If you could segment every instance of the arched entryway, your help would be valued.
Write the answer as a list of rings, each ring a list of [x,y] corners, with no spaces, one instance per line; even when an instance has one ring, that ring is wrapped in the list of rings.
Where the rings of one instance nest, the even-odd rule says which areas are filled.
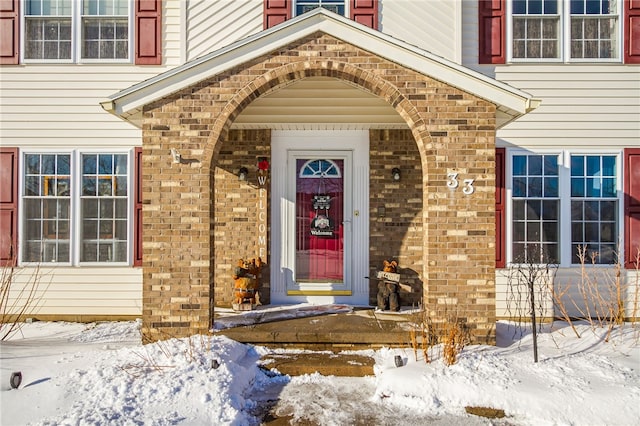
[[[145,225],[151,232],[145,233],[144,290],[146,303],[145,327],[151,334],[171,330],[175,334],[187,334],[209,327],[213,306],[230,298],[233,272],[237,259],[254,252],[260,237],[260,199],[273,204],[269,189],[237,179],[241,166],[255,173],[257,157],[272,158],[271,131],[276,130],[272,125],[239,127],[243,113],[260,100],[297,82],[319,77],[337,80],[383,101],[404,123],[406,135],[389,137],[390,132],[403,130],[368,127],[369,141],[377,140],[375,162],[369,149],[370,165],[376,163],[379,172],[402,164],[410,157],[418,161],[402,176],[411,177],[411,189],[419,195],[403,195],[400,187],[389,187],[385,196],[396,200],[390,208],[419,199],[421,207],[413,219],[394,227],[376,207],[376,239],[398,238],[403,245],[408,237],[421,255],[410,267],[425,285],[424,301],[437,319],[439,309],[454,306],[479,336],[491,336],[494,314],[494,163],[495,105],[455,87],[323,33],[314,33],[278,50],[229,69],[146,106],[143,139],[143,163],[151,178],[143,183],[143,195],[151,201],[144,214]],[[446,186],[451,175],[475,179],[473,196]],[[186,161],[174,166],[163,153],[179,147]],[[414,151],[408,153],[393,145],[396,139],[408,140]],[[369,271],[378,267],[379,258],[370,257]],[[374,179],[373,171],[369,172],[369,185]],[[373,216],[369,214],[369,230]]]

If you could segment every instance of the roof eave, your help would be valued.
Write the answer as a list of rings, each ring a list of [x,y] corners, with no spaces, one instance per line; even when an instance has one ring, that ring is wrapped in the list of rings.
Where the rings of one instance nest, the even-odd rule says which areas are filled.
[[[321,8],[317,8],[310,13],[296,17],[272,28],[268,29],[134,85],[113,95],[101,104],[103,108],[111,113],[140,127],[140,115],[144,106],[166,96],[295,41],[301,38],[319,31],[329,34],[366,49],[390,60],[473,94],[495,104],[506,111],[510,111],[507,115],[513,117],[498,127],[501,127],[537,107],[539,101],[534,99],[527,93],[443,58]]]

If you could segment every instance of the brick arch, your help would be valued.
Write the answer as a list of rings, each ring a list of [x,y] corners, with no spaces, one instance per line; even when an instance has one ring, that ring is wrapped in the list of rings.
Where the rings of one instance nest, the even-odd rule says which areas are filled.
[[[423,209],[427,204],[429,198],[427,170],[428,164],[435,162],[435,154],[432,150],[433,142],[429,129],[430,123],[426,111],[420,112],[414,103],[396,86],[381,76],[365,69],[343,62],[322,60],[292,62],[270,70],[255,78],[235,93],[233,97],[222,107],[213,124],[203,154],[203,170],[208,170],[212,180],[218,152],[226,139],[233,122],[243,110],[260,97],[300,80],[313,77],[330,77],[337,78],[383,99],[405,120],[415,141],[423,171],[422,178],[423,183],[422,202]],[[423,258],[421,276],[426,278],[428,265],[426,249],[422,253]],[[427,245],[427,231],[422,233],[422,247]],[[215,186],[212,181],[209,191],[213,191]],[[423,291],[428,290],[425,284]],[[211,194],[210,199],[215,199]],[[423,222],[425,217],[423,211]]]
[[[495,105],[443,82],[389,62],[383,63],[376,71],[360,68],[374,56],[365,50],[349,51],[340,60],[301,56],[320,53],[323,45],[310,43],[281,52],[282,58],[276,56],[261,58],[210,78],[146,107],[143,140],[148,152],[143,160],[150,177],[143,179],[143,195],[148,204],[145,210],[144,226],[155,231],[144,233],[143,292],[144,303],[143,330],[153,339],[187,335],[210,328],[216,291],[217,270],[213,266],[216,240],[214,199],[216,182],[215,168],[223,143],[231,137],[229,130],[234,120],[254,100],[273,90],[311,76],[335,77],[386,100],[406,121],[421,158],[422,172],[423,229],[418,233],[423,240],[423,281],[428,282],[423,299],[431,314],[450,313],[453,306],[460,318],[467,318],[475,336],[485,342],[495,342],[495,250],[492,246],[495,242],[495,174],[493,170],[495,150]],[[478,177],[473,197],[466,197],[461,190],[452,191],[444,187],[450,171],[460,172],[460,178]],[[178,165],[173,164],[168,153],[178,143],[182,144],[188,161]],[[396,85],[384,75],[394,76],[408,84]],[[286,64],[270,70],[265,65],[275,66],[276,60]],[[230,271],[231,263],[221,265],[221,270]]]
[[[220,146],[220,141],[224,140],[234,120],[247,106],[260,97],[301,79],[312,77],[334,77],[354,85],[387,101],[406,122],[416,140],[421,157],[422,167],[426,167],[427,160],[425,146],[427,141],[431,140],[425,121],[413,103],[408,100],[395,85],[374,73],[344,62],[321,60],[316,61],[306,61],[290,63],[271,70],[256,78],[240,90],[229,100],[215,120],[203,156],[203,166],[209,170],[212,166],[212,161]]]

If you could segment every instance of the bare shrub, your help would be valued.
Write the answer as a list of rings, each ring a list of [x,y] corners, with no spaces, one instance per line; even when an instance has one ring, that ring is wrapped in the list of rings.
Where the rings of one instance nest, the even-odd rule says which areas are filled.
[[[50,282],[45,286],[42,285],[43,277],[39,264],[33,268],[19,268],[14,265],[0,267],[0,340],[4,341],[20,331],[26,319],[33,315],[41,304],[43,296]],[[24,280],[17,280],[24,274],[29,274]],[[24,281],[19,284],[18,281]]]
[[[160,372],[169,369],[175,368],[181,359],[189,363],[200,363],[204,366],[212,366],[212,360],[206,354],[211,354],[212,342],[212,335],[207,335],[195,334],[191,336],[183,339],[168,338],[164,340],[159,340],[152,344],[143,346],[140,350],[134,351],[135,355],[139,358],[139,361],[127,363],[120,368],[128,374],[134,377],[139,377],[151,371]],[[174,350],[180,345],[180,351]]]
[[[142,327],[140,331],[141,335],[141,340],[144,344],[145,353],[139,355],[142,362],[127,366],[127,369],[144,369],[161,370],[173,367],[172,360],[175,356],[176,351],[171,346],[179,345],[184,340],[186,344],[181,351],[184,360],[190,363],[198,362],[207,363],[211,363],[211,360],[203,359],[201,355],[210,353],[213,345],[212,341],[213,337],[210,330],[205,332],[192,326],[189,330],[189,337],[181,338],[162,329],[157,329],[154,335],[150,335],[150,330],[145,331]],[[190,297],[187,303],[189,307],[186,310],[185,318],[188,322],[192,322],[198,316],[197,309],[192,307],[199,305],[196,297]],[[149,348],[155,348],[159,353],[155,355],[163,360],[159,363],[155,358],[151,357]],[[160,305],[160,310],[164,310],[166,305],[164,303]]]
[[[552,293],[553,301],[554,305],[561,314],[561,318],[569,324],[575,335],[579,338],[581,338],[580,334],[576,328],[570,315],[569,314],[563,299],[568,294],[569,286],[566,286],[563,288],[559,286],[558,287],[554,286]]]
[[[634,299],[630,314],[634,322],[637,315],[638,303],[638,274],[640,262],[640,248],[635,258],[635,282],[629,283],[624,283],[622,277],[623,269],[621,259],[616,255],[616,261],[611,267],[598,264],[598,252],[588,252],[586,245],[578,248],[577,256],[580,263],[578,283],[570,283],[564,286],[557,285],[553,293],[553,300],[556,310],[561,314],[560,318],[569,323],[577,337],[581,337],[573,325],[575,320],[587,322],[594,333],[598,329],[607,328],[607,333],[604,341],[608,342],[614,327],[623,325],[627,316],[625,305],[625,294],[630,290],[634,292]],[[570,292],[572,287],[576,288],[576,294]],[[570,315],[571,309],[578,314]]]
[[[450,366],[456,363],[465,346],[470,343],[470,333],[463,320],[459,318],[455,309],[445,305],[441,312],[429,314],[421,304],[418,312],[414,315],[409,335],[415,358],[417,362],[421,356],[425,363],[429,363],[434,359],[441,357],[446,366]],[[438,319],[434,322],[431,315]]]
[[[409,333],[410,341],[414,354],[415,360],[418,361],[420,352],[425,363],[430,363],[431,359],[430,354],[431,349],[438,343],[438,337],[434,331],[434,327],[430,318],[423,305],[420,304],[417,313],[413,315],[413,319]]]
[[[417,363],[418,359],[418,345],[416,335],[416,329],[415,327],[411,327],[410,331],[410,335],[411,345],[413,349],[415,360]]]
[[[458,321],[448,321],[445,325],[445,329],[443,339],[443,359],[446,365],[450,366],[456,363],[459,355],[463,350],[465,345],[468,344],[469,340],[467,331],[462,323]]]
[[[606,334],[602,342],[609,342],[613,331],[617,327],[623,327],[626,321],[630,321],[635,330],[637,320],[640,291],[640,248],[638,248],[633,261],[633,273],[628,272],[627,281],[623,277],[623,271],[622,260],[616,255],[616,262],[612,265],[602,265],[597,263],[598,253],[586,253],[586,247],[582,247],[577,254],[580,261],[579,277],[576,283],[570,283],[563,287],[559,286],[554,290],[554,305],[561,314],[561,319],[571,324],[580,321],[587,323],[594,334],[598,333],[598,329],[606,328]],[[574,288],[576,292],[570,293],[569,288]],[[573,309],[573,315],[568,314]],[[640,339],[640,333],[635,339]]]
[[[520,259],[507,267],[508,292],[507,309],[511,318],[515,320],[517,329],[522,329],[526,324],[530,324],[533,336],[533,350],[534,362],[538,362],[538,353],[537,336],[539,319],[551,316],[546,301],[553,292],[553,285],[558,265],[544,262],[545,255],[536,248],[532,248],[527,258]],[[534,263],[533,259],[541,259]]]

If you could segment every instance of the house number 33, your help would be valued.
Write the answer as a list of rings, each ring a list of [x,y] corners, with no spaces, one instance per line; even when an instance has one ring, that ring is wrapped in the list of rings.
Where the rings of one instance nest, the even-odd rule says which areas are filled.
[[[458,176],[458,173],[448,173],[447,187],[454,189],[458,188],[460,184]],[[469,195],[475,192],[475,188],[473,187],[474,179],[465,179],[461,182],[463,182],[463,187],[462,191],[464,195]]]

